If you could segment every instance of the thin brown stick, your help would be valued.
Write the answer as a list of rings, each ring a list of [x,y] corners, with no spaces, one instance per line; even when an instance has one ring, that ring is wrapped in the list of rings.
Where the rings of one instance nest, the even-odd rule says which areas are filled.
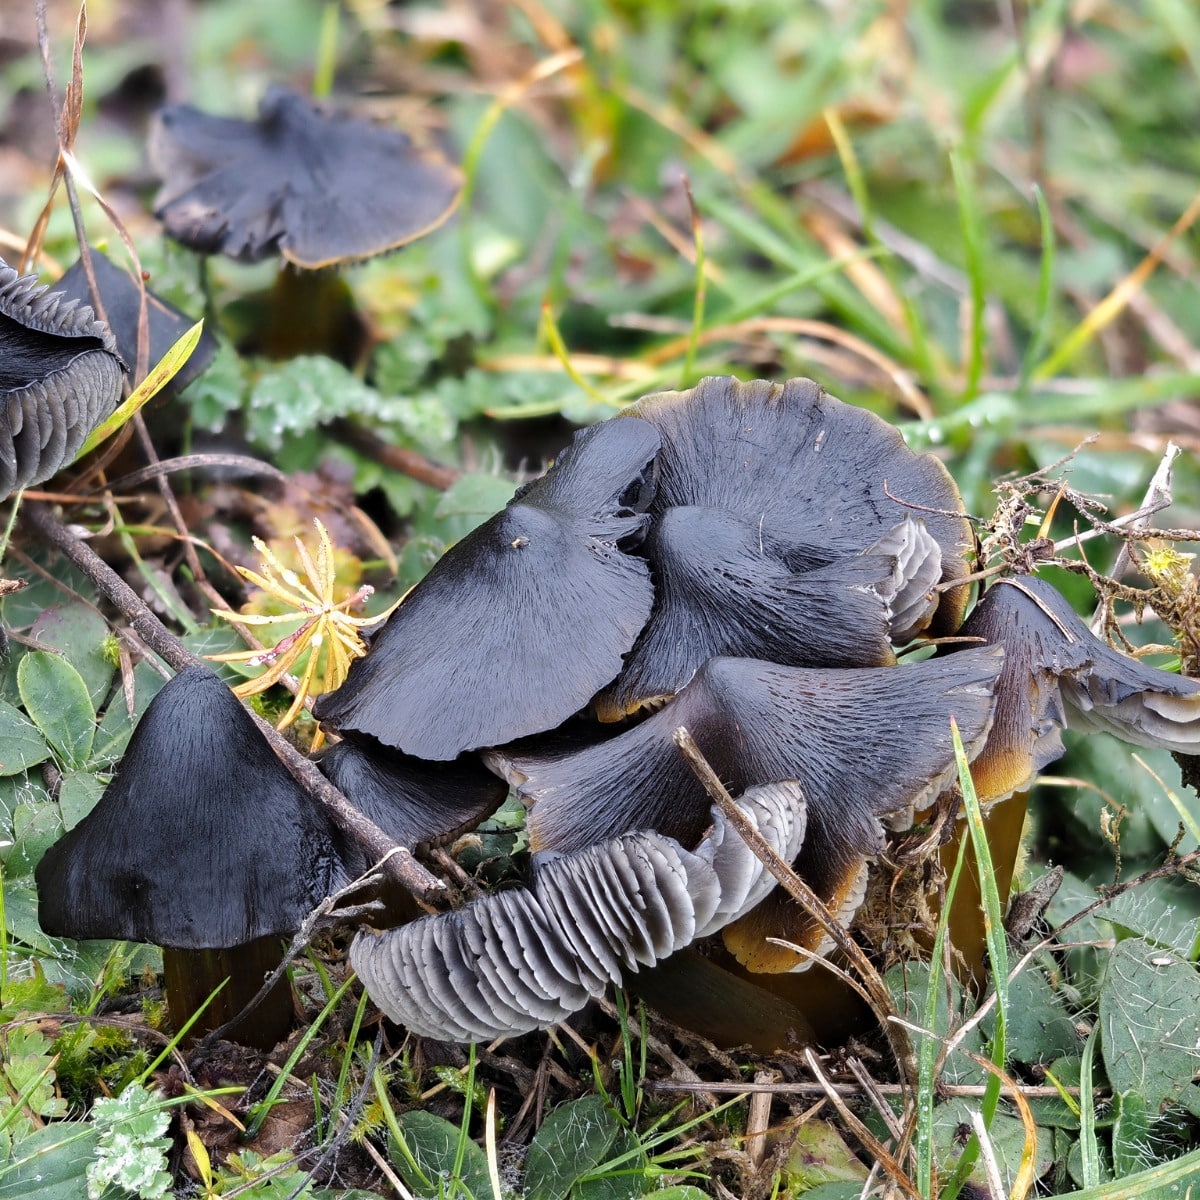
[[[872,1091],[881,1096],[903,1097],[907,1085],[873,1083],[870,1090],[859,1084],[827,1082],[823,1084],[815,1082],[769,1083],[759,1081],[730,1083],[697,1082],[682,1080],[645,1080],[642,1086],[648,1091],[664,1093],[711,1093],[715,1095],[743,1095],[766,1091],[774,1095],[827,1096],[831,1090],[841,1097],[854,1100],[868,1100]],[[1017,1091],[1028,1099],[1060,1098],[1064,1094],[1078,1099],[1080,1089],[1065,1086],[1060,1089],[1052,1085],[1017,1085],[1012,1091]],[[938,1083],[938,1096],[976,1098],[986,1095],[987,1085],[957,1085]],[[1093,1093],[1098,1097],[1108,1095],[1105,1089],[1094,1088]]]
[[[713,802],[720,807],[729,822],[790,895],[817,921],[853,965],[869,995],[870,1002],[891,1044],[902,1080],[911,1081],[916,1077],[915,1058],[907,1032],[890,1019],[896,1015],[894,1004],[881,978],[861,948],[846,932],[819,898],[748,821],[706,759],[686,728],[681,726],[674,732],[674,741]]]
[[[851,1132],[888,1174],[893,1184],[914,1200],[924,1200],[921,1194],[893,1155],[851,1110],[822,1072],[816,1055],[811,1048],[805,1051],[804,1057],[809,1068],[820,1085],[825,1086],[825,1094]]]
[[[401,847],[361,813],[322,775],[317,766],[277,732],[269,723],[251,712],[257,726],[287,770],[313,800],[325,808],[331,818],[374,863],[387,882],[395,882],[420,900],[443,889],[445,885],[418,863],[409,849]],[[62,524],[41,504],[29,504],[22,509],[22,519],[78,568],[119,611],[141,640],[177,672],[193,665],[206,665],[177,639],[119,575],[83,541]]]
[[[387,443],[369,431],[347,420],[340,419],[333,422],[330,428],[333,436],[388,467],[398,471],[420,482],[441,490],[449,489],[461,476],[461,472],[456,469],[434,461],[414,451]]]

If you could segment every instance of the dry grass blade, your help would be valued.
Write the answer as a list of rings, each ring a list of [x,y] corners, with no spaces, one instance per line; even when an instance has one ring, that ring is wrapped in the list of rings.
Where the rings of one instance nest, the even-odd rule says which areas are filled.
[[[1009,1200],[1025,1200],[1036,1180],[1036,1167],[1038,1136],[1037,1126],[1028,1100],[1015,1080],[1005,1071],[987,1059],[972,1052],[968,1052],[971,1058],[1000,1081],[1005,1095],[1010,1096],[1016,1107],[1024,1129],[1025,1139],[1018,1171],[1009,1194]],[[977,1131],[981,1148],[991,1148],[981,1121]]]
[[[924,1200],[920,1192],[892,1154],[851,1110],[822,1072],[816,1054],[808,1048],[805,1052],[805,1060],[810,1070],[821,1085],[827,1085],[825,1093],[828,1099],[852,1133],[875,1159],[881,1168],[887,1172],[892,1183],[906,1195],[916,1200]]]
[[[778,317],[757,317],[727,325],[711,327],[702,331],[696,341],[697,346],[723,341],[734,341],[753,333],[781,333],[813,338],[840,345],[877,369],[892,387],[900,400],[921,420],[933,420],[934,414],[929,401],[913,381],[908,370],[866,341],[827,322],[802,318]],[[669,342],[642,357],[644,362],[660,365],[686,354],[692,340],[690,335]]]

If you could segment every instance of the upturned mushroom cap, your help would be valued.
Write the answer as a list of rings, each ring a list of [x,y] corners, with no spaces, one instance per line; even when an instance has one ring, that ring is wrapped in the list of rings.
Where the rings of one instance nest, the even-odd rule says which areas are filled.
[[[315,904],[347,881],[341,864],[338,835],[326,817],[279,762],[239,701],[213,673],[199,666],[183,670],[161,689],[138,724],[117,775],[90,814],[47,851],[36,870],[40,923],[47,933],[81,939],[117,938],[188,950],[233,947],[257,938],[294,932]]]
[[[781,385],[762,381],[740,382],[732,377],[709,377],[689,391],[649,394],[625,412],[652,423],[663,435],[659,490],[652,511],[657,515],[675,506],[697,506],[734,512],[761,529],[766,538],[805,551],[813,567],[862,552],[908,517],[920,517],[941,549],[941,581],[951,581],[967,574],[965,557],[973,548],[973,535],[953,481],[938,458],[909,451],[899,431],[869,411],[841,403],[807,379],[793,379]],[[935,632],[953,632],[965,610],[966,586],[943,592],[932,627]]]
[[[947,658],[878,669],[812,670],[743,659],[714,658],[669,704],[634,728],[604,743],[575,753],[544,757],[496,750],[487,756],[490,765],[504,773],[530,808],[527,824],[533,849],[570,852],[630,829],[654,829],[692,847],[702,833],[708,809],[705,793],[674,746],[673,731],[685,726],[712,767],[735,793],[774,780],[796,779],[807,801],[807,836],[795,869],[835,911],[853,897],[864,859],[877,852],[883,840],[880,816],[925,804],[948,786],[956,772],[949,718],[956,718],[969,755],[978,752],[991,721],[994,688],[1004,657],[994,649],[974,648]],[[755,969],[793,969],[795,959],[785,965]]]
[[[202,253],[220,253],[251,263],[277,254],[297,266],[311,269],[364,259],[398,248],[442,225],[456,206],[463,185],[459,172],[446,163],[414,150],[409,138],[398,131],[343,115],[324,116],[298,94],[276,85],[264,93],[255,122],[212,116],[187,105],[170,105],[159,112],[150,137],[150,158],[164,182],[154,204],[169,236]]]
[[[656,432],[644,422],[620,420],[582,430],[548,473],[519,491],[506,508],[452,547],[396,609],[340,689],[320,698],[313,712],[331,728],[364,733],[416,757],[444,762],[470,749],[497,745],[553,728],[576,712],[616,676],[650,613],[654,593],[647,564],[622,548],[641,539],[649,519],[643,511],[652,496],[652,462],[660,444]]]
[[[647,832],[630,833],[571,854],[538,859],[532,888],[493,893],[455,912],[428,917],[382,933],[360,932],[351,946],[351,962],[372,999],[388,1016],[421,1036],[456,1041],[487,1040],[544,1027],[561,1021],[630,972],[651,966],[726,923],[755,902],[775,882],[718,809],[714,811],[712,829],[693,853],[670,838]],[[804,838],[804,805],[797,784],[788,782],[753,789],[736,802],[752,825],[785,858],[795,854]]]
[[[92,267],[105,312],[107,324],[115,340],[117,353],[129,364],[137,363],[140,291],[132,276],[94,248],[91,252]],[[148,347],[148,366],[153,367],[197,321],[146,289]],[[198,342],[186,361],[159,394],[160,400],[179,393],[208,367],[217,351],[217,339],[205,328]],[[90,290],[82,258],[66,271],[55,287],[84,304],[90,303]]]
[[[430,763],[389,748],[372,739],[351,736],[329,749],[319,760],[320,769],[354,806],[400,844],[410,848],[444,842],[487,819],[503,803],[507,786],[476,759],[466,758],[450,763]]]
[[[1005,665],[997,690],[996,716],[985,747],[972,766],[979,795],[995,800],[1025,786],[1040,770],[1063,755],[1062,728],[1111,733],[1125,741],[1190,754],[1200,753],[1200,682],[1149,666],[1119,652],[1094,635],[1054,585],[1033,575],[998,580],[988,589],[962,627],[962,635],[1005,647]]]
[[[663,512],[650,529],[644,548],[655,583],[655,608],[616,682],[595,703],[600,720],[617,720],[652,700],[670,698],[710,658],[720,655],[740,656],[796,666],[884,666],[896,661],[889,642],[889,608],[881,592],[891,591],[897,561],[892,555],[856,555],[796,574],[787,565],[787,549],[776,545],[745,518],[717,509],[674,507]]]
[[[20,276],[0,259],[0,500],[18,489],[44,482],[74,459],[90,432],[114,411],[120,398],[124,365],[117,354],[115,340],[105,324],[96,320],[92,309],[40,283],[35,276]]]

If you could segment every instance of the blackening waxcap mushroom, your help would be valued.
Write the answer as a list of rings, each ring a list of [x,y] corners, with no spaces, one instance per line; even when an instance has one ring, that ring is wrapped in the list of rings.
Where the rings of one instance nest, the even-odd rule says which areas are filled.
[[[955,484],[938,458],[909,451],[899,431],[871,412],[838,402],[809,380],[794,379],[782,384],[711,376],[686,392],[666,392],[646,396],[625,411],[654,425],[663,436],[659,490],[653,509],[656,515],[673,506],[699,506],[732,511],[760,526],[766,538],[807,551],[813,566],[864,551],[908,516],[921,517],[941,551],[940,578],[947,582],[966,575],[965,557],[974,544]],[[965,586],[943,592],[933,626],[936,632],[951,632],[960,622],[966,599]]]
[[[998,580],[984,595],[962,627],[962,635],[1005,647],[1005,666],[998,685],[995,721],[985,747],[972,767],[977,789],[986,798],[999,798],[1026,785],[1038,771],[1063,755],[1061,728],[1111,733],[1128,742],[1190,754],[1200,753],[1200,683],[1144,664],[1097,639],[1055,586],[1033,575]]]
[[[449,760],[466,750],[497,745],[557,726],[613,679],[649,616],[654,592],[646,563],[622,550],[643,535],[652,488],[648,475],[660,440],[645,422],[618,420],[584,429],[547,474],[519,491],[506,508],[452,547],[396,609],[340,689],[321,697],[313,712],[331,728],[368,734],[407,753],[430,760]]]
[[[154,207],[171,237],[203,253],[219,252],[244,261],[258,261],[277,254],[300,268],[317,268],[371,257],[413,241],[445,221],[457,203],[462,184],[459,172],[445,163],[415,150],[406,134],[350,116],[323,116],[306,100],[286,88],[272,87],[264,94],[255,122],[212,116],[187,105],[171,105],[159,112],[150,140],[151,157],[164,182]]]
[[[140,315],[140,290],[132,276],[98,251],[91,250],[91,262],[107,323],[115,339],[117,351],[127,364],[136,364]],[[155,366],[196,321],[148,290],[146,296],[148,344],[148,367]],[[218,342],[206,328],[189,357],[159,394],[160,399],[177,394],[208,367],[216,353]],[[82,258],[58,280],[57,289],[86,304],[91,302],[89,285]]]
[[[454,762],[429,763],[386,747],[373,739],[349,737],[327,751],[318,762],[321,770],[355,807],[401,845],[408,847],[441,843],[479,824],[500,806],[506,794],[505,784],[475,759],[466,757]]]
[[[92,309],[40,284],[35,276],[20,276],[0,259],[0,500],[18,489],[44,482],[75,458],[90,432],[114,411],[120,398],[124,365],[117,353],[114,337],[105,324],[96,320]]]
[[[294,932],[314,905],[346,881],[338,850],[340,840],[325,815],[289,775],[229,688],[204,667],[189,667],[177,675],[156,695],[134,732],[116,776],[90,814],[47,851],[37,869],[40,923],[48,933],[76,938],[118,938],[189,950],[237,946],[257,938]]]
[[[786,548],[775,545],[752,521],[724,510],[682,506],[667,509],[653,524],[644,547],[655,583],[655,607],[617,682],[596,702],[601,720],[615,720],[652,700],[671,697],[711,656],[741,656],[797,666],[882,666],[895,662],[889,639],[889,609],[883,593],[891,593],[896,561],[892,555],[852,555],[798,574],[788,567]]]
[[[744,912],[774,881],[720,811],[714,809],[712,830],[692,853],[669,837],[645,832],[627,834],[569,855],[555,855],[537,864],[533,887],[494,893],[452,913],[431,916],[383,933],[360,932],[351,947],[351,962],[372,999],[387,1015],[421,1036],[458,1041],[485,1040],[544,1027],[563,1020],[624,975],[651,966]],[[784,782],[750,790],[737,801],[745,817],[779,854],[791,858],[804,838],[804,804],[796,783]]]
[[[674,730],[685,726],[717,774],[736,792],[779,779],[797,780],[807,803],[807,835],[796,868],[817,894],[837,907],[853,892],[864,858],[878,852],[882,839],[881,816],[930,801],[954,779],[956,769],[950,729],[951,715],[956,719],[969,754],[977,753],[991,720],[994,688],[1004,657],[990,648],[973,648],[947,658],[882,669],[814,670],[734,658],[714,658],[661,710],[618,737],[578,752],[553,756],[497,751],[487,756],[491,766],[504,772],[529,806],[528,827],[533,848],[569,852],[630,829],[655,829],[691,847],[702,833],[709,806],[702,788],[673,744]]]

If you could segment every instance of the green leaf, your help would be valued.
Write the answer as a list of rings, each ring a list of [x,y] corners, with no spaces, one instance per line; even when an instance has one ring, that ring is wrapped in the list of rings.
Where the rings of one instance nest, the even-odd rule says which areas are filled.
[[[1025,1146],[1025,1129],[1021,1119],[999,1110],[988,1124],[988,1138],[995,1155],[1005,1189],[1011,1189],[1020,1166]],[[963,1127],[971,1128],[971,1113],[979,1111],[981,1100],[953,1099],[938,1106],[935,1111],[934,1134],[939,1159],[944,1168],[956,1163],[964,1148],[958,1137]],[[1043,1175],[1052,1165],[1052,1156],[1048,1138],[1038,1138],[1035,1177]],[[972,1167],[970,1178],[986,1185],[986,1174],[981,1163],[977,1160]]]
[[[511,479],[505,476],[485,473],[470,473],[463,476],[442,493],[433,511],[434,518],[440,520],[451,518],[473,518],[476,525],[487,519],[503,508],[513,496],[514,485]]]
[[[99,709],[111,687],[115,666],[104,654],[104,644],[109,635],[109,628],[103,617],[88,605],[73,603],[49,607],[37,618],[28,635],[41,648],[56,650],[77,670],[87,687],[94,708]]]
[[[1043,971],[1034,964],[1019,973],[1009,986],[1009,1007],[1006,1043],[1009,1056],[1019,1062],[1029,1064],[1050,1062],[1062,1056],[1080,1052],[1081,1044],[1075,1026]],[[994,1025],[994,1018],[990,1018],[983,1023],[990,1037]]]
[[[26,654],[18,668],[18,687],[27,713],[60,757],[71,767],[82,767],[89,757],[96,732],[95,711],[87,686],[77,670],[64,657],[43,651]]]
[[[41,970],[37,970],[27,979],[9,979],[4,989],[3,1006],[0,1010],[0,1023],[8,1023],[26,1015],[54,1013],[67,1011],[70,1005],[65,989],[61,985],[49,983]]]
[[[61,1121],[44,1126],[20,1141],[14,1148],[8,1161],[0,1165],[0,1200],[78,1200],[87,1195],[86,1170],[93,1157],[98,1141],[98,1134],[90,1123],[79,1121]]]
[[[58,802],[64,828],[69,831],[90,813],[104,791],[106,783],[90,771],[76,771],[64,775],[59,788]]]
[[[34,724],[16,708],[4,700],[0,700],[0,777],[14,776],[50,757],[50,748]]]
[[[1112,1134],[1112,1156],[1114,1176],[1119,1179],[1153,1164],[1153,1157],[1148,1157],[1151,1129],[1157,1114],[1148,1107],[1144,1097],[1135,1092],[1126,1092],[1118,1095]]]
[[[526,1158],[525,1200],[563,1200],[578,1180],[603,1162],[622,1128],[615,1114],[600,1096],[590,1095],[560,1106],[549,1114],[529,1146]]]
[[[466,1194],[478,1200],[490,1200],[491,1186],[486,1157],[483,1151],[473,1140],[464,1137],[459,1127],[434,1114],[419,1110],[414,1110],[399,1116],[397,1124],[403,1138],[403,1144],[390,1139],[390,1161],[406,1185],[418,1196],[439,1198]],[[453,1170],[461,1149],[462,1154],[460,1172],[455,1176]]]
[[[56,806],[52,804],[33,804],[21,803],[13,810],[13,842],[4,855],[5,870],[10,879],[31,875],[44,853],[62,834],[62,824]]]
[[[144,660],[133,668],[133,713],[129,713],[123,688],[118,688],[111,699],[100,721],[93,747],[89,767],[94,770],[111,767],[122,755],[137,722],[166,680]],[[194,643],[201,635],[196,635],[190,640]]]
[[[789,1152],[784,1169],[789,1181],[805,1189],[805,1194],[819,1183],[857,1182],[860,1188],[868,1176],[868,1170],[850,1148],[837,1128],[829,1121],[809,1120],[799,1126],[794,1144]]]
[[[194,425],[215,433],[222,431],[229,416],[241,408],[247,389],[246,374],[243,361],[229,343],[222,340],[209,367],[184,390],[182,398],[189,407]]]
[[[648,1177],[646,1171],[648,1163],[646,1154],[635,1134],[626,1128],[620,1128],[617,1136],[607,1152],[604,1161],[598,1164],[594,1174],[581,1179],[571,1190],[571,1200],[635,1200],[647,1194],[659,1195],[654,1189],[657,1176]]]
[[[1165,1102],[1176,1097],[1200,1067],[1200,976],[1195,965],[1141,938],[1129,938],[1117,944],[1110,956],[1099,1001],[1102,1053],[1109,1081],[1116,1093],[1138,1092],[1153,1113]]]
[[[273,450],[279,449],[286,434],[304,433],[336,418],[374,411],[380,402],[378,394],[340,364],[324,356],[300,356],[280,366],[267,369],[252,386],[247,409],[247,432],[252,441]]]
[[[52,956],[60,949],[42,930],[38,921],[37,892],[31,879],[7,879],[3,880],[5,926],[9,936],[40,955]]]

